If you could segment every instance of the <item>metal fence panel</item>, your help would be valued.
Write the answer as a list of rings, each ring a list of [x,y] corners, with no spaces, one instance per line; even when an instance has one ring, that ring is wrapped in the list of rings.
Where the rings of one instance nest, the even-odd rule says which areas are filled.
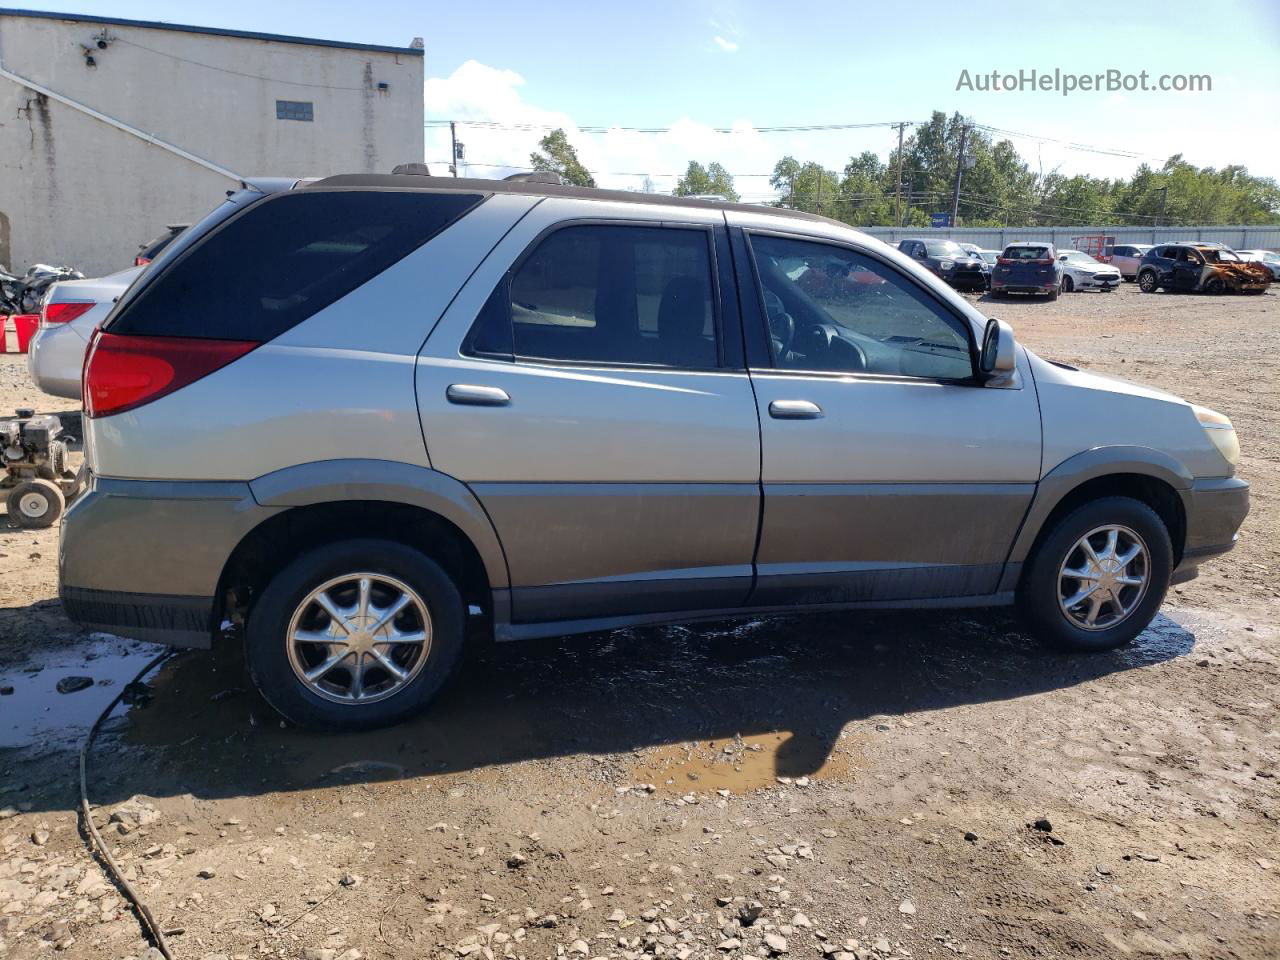
[[[1151,244],[1180,241],[1218,241],[1234,249],[1263,249],[1280,250],[1280,225],[1186,226],[1137,227],[1133,226],[1083,226],[982,228],[860,227],[861,231],[892,244],[909,237],[929,237],[973,243],[985,249],[1001,249],[1009,243],[1024,241],[1047,241],[1060,248],[1071,248],[1075,237],[1098,235],[1115,236],[1117,244],[1132,243]]]

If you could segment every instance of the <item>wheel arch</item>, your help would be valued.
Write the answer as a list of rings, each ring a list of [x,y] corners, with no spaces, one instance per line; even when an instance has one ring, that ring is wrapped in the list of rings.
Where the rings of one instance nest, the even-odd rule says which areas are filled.
[[[249,484],[254,498],[262,506],[277,510],[243,536],[224,564],[216,593],[220,616],[233,607],[248,607],[274,571],[307,549],[352,537],[380,537],[421,550],[442,565],[457,583],[466,603],[475,603],[492,612],[494,590],[504,590],[509,583],[506,559],[496,533],[483,507],[464,483],[440,472],[403,463],[363,460],[333,460],[297,465],[259,478]]]
[[[1083,503],[1106,496],[1127,496],[1149,505],[1161,518],[1169,532],[1174,551],[1175,568],[1182,556],[1186,539],[1188,499],[1194,478],[1184,466],[1167,454],[1151,448],[1118,446],[1096,448],[1075,455],[1060,464],[1042,478],[1010,554],[1009,561],[1015,571],[1030,557],[1057,520]]]

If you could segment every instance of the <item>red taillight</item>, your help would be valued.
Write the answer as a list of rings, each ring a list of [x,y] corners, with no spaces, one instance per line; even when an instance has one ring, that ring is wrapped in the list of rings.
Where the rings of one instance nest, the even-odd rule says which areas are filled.
[[[997,260],[997,264],[1004,265],[1010,265],[1016,263],[1016,259],[1012,258],[999,257]]]
[[[41,311],[41,322],[42,326],[68,323],[76,319],[95,306],[95,301],[70,301],[64,302],[45,303]]]
[[[243,356],[258,346],[260,342],[185,338],[117,335],[99,330],[94,331],[86,356],[82,379],[82,397],[85,413],[92,418],[118,414],[155,400],[194,382]]]
[[[139,255],[135,257],[134,266],[145,266],[151,262],[151,258],[145,256]]]

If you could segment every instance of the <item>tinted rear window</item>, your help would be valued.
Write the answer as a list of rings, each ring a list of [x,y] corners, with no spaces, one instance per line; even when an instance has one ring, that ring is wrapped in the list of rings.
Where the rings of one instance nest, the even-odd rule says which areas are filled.
[[[260,202],[210,233],[155,279],[109,323],[111,331],[120,334],[265,341],[274,338],[349,293],[413,251],[484,198],[477,194],[409,192],[334,192],[304,189],[275,196]]]
[[[1048,259],[1051,255],[1049,249],[1043,246],[1031,245],[1011,245],[1005,249],[1003,255],[1005,259],[1027,260]]]

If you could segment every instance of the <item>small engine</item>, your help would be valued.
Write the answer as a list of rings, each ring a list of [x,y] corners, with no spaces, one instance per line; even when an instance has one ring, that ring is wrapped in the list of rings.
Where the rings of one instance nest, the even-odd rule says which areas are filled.
[[[0,457],[4,470],[0,486],[5,488],[10,523],[23,527],[36,528],[51,526],[61,516],[67,500],[79,493],[81,478],[67,469],[68,447],[59,416],[48,414],[37,416],[31,408],[18,408],[16,418],[0,420]]]

